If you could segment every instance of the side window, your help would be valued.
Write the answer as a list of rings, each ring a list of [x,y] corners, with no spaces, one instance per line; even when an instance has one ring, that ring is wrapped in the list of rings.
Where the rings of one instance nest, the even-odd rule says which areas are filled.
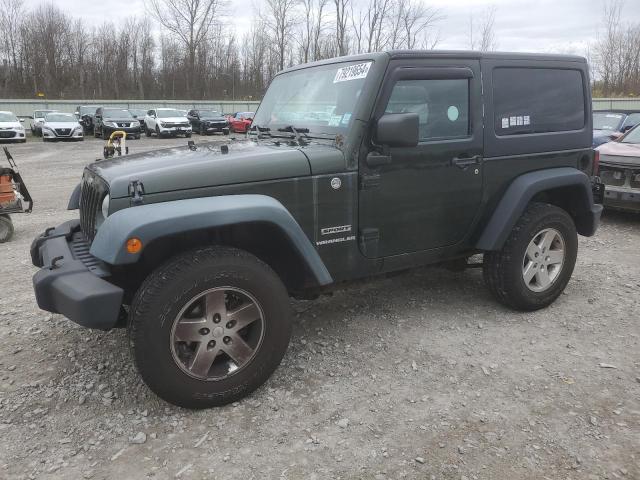
[[[585,111],[582,73],[578,70],[542,68],[505,68],[495,68],[493,75],[494,125],[496,134],[502,136],[518,134],[526,134],[580,130],[585,126]]]
[[[417,113],[419,117],[419,141],[426,141],[466,137],[470,134],[469,109],[469,81],[465,79],[452,79],[434,80],[399,80],[394,87],[385,111],[386,114],[403,113]]]

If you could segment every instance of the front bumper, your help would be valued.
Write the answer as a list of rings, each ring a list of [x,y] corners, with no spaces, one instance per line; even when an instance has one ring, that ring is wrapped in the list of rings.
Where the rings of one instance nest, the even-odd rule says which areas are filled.
[[[604,206],[608,208],[632,211],[640,211],[640,189],[636,189],[628,187],[616,186],[607,185],[604,197]]]
[[[79,325],[90,328],[108,330],[116,325],[122,305],[123,290],[104,279],[110,275],[107,266],[89,254],[89,245],[84,239],[80,230],[79,220],[73,220],[47,230],[33,241],[30,250],[33,265],[41,268],[33,277],[33,285],[38,306],[43,310],[63,315]]]
[[[102,129],[110,134],[116,131],[122,131],[126,133],[128,138],[131,136],[139,136],[141,133],[141,129],[138,125],[130,127],[114,127],[105,125]]]
[[[79,139],[84,137],[83,129],[77,130],[78,131],[71,130],[70,134],[61,134],[55,131],[51,131],[43,129],[41,129],[41,133],[44,138],[65,139]]]
[[[203,126],[204,131],[208,133],[229,131],[229,126],[226,124],[204,124]]]
[[[191,134],[192,130],[191,126],[186,127],[160,127],[159,125],[159,131],[161,135],[172,135]]]

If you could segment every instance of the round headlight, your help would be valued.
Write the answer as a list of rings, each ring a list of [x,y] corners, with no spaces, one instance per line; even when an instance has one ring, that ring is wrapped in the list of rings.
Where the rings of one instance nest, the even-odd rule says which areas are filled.
[[[103,218],[104,220],[108,217],[110,198],[111,197],[107,194],[104,198],[102,204],[101,210]]]

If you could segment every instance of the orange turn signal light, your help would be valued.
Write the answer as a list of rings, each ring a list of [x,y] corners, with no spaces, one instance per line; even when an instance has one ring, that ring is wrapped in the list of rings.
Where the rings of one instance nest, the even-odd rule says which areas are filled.
[[[126,243],[126,248],[128,253],[133,254],[139,253],[142,249],[142,243],[140,239],[135,237],[131,237],[133,238],[128,239]]]

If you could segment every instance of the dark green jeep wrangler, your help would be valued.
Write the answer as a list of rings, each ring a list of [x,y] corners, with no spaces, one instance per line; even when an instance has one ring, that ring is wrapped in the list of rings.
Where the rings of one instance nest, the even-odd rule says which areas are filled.
[[[171,403],[193,408],[221,405],[241,398],[265,382],[283,358],[291,335],[290,296],[312,297],[347,281],[432,263],[463,262],[482,252],[485,283],[499,301],[517,310],[535,310],[551,304],[568,284],[577,257],[577,234],[593,236],[600,219],[602,187],[595,175],[588,68],[584,58],[569,56],[451,52],[398,51],[339,58],[291,68],[275,76],[258,110],[246,141],[172,148],[94,163],[86,168],[68,208],[79,208],[80,218],[49,229],[34,241],[31,252],[34,265],[42,268],[34,276],[35,295],[41,309],[62,314],[83,326],[100,329],[127,326],[136,365],[149,388]]]

